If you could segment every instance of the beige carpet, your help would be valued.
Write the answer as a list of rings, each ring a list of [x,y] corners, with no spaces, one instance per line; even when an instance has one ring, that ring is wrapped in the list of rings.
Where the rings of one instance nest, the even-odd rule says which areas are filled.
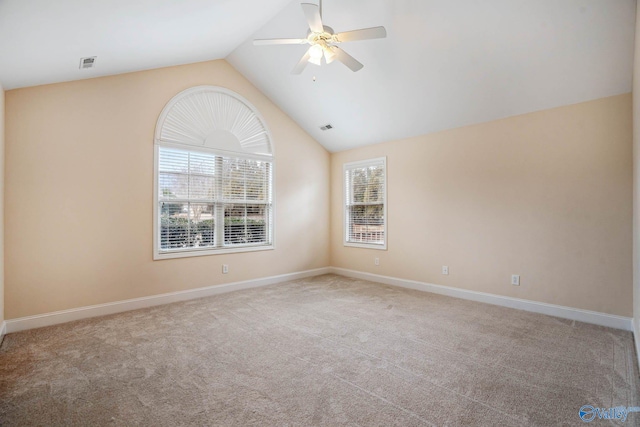
[[[528,425],[584,425],[577,412],[586,403],[597,407],[640,406],[637,372],[631,333],[467,301],[406,290],[333,275],[328,275],[267,287],[8,335],[0,348],[0,424],[7,426],[40,425],[251,426],[345,425],[378,426],[482,425],[491,426]],[[624,425],[640,425],[640,414],[631,414]],[[591,425],[607,424],[596,419]]]

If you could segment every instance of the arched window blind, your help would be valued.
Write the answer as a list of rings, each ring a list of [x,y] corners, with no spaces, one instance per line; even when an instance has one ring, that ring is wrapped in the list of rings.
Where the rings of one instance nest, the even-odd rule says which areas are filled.
[[[172,99],[163,110],[156,125],[155,146],[154,240],[154,258],[159,259],[267,249],[273,248],[274,223],[273,178],[274,169],[272,141],[264,121],[254,107],[244,98],[226,89],[212,86],[200,86],[183,91]]]

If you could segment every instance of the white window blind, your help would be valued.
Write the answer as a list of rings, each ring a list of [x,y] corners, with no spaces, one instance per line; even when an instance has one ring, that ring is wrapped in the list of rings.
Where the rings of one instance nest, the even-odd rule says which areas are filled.
[[[344,165],[345,205],[345,246],[368,247],[382,249],[386,249],[386,157],[359,162],[348,163]]]
[[[155,260],[225,253],[274,249],[274,158],[272,139],[264,120],[256,109],[247,99],[227,89],[213,86],[198,86],[181,91],[169,101],[158,118],[155,135],[154,226],[153,248]]]
[[[158,173],[159,249],[163,253],[204,249],[209,250],[272,245],[273,232],[272,221],[272,162],[266,161],[208,153],[160,146],[158,150]]]

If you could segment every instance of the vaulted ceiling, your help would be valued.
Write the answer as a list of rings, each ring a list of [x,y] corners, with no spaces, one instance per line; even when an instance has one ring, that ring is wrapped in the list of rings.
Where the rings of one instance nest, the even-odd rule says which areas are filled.
[[[308,47],[301,45],[253,46],[252,38],[306,37],[307,25],[298,0],[59,0],[0,0],[0,83],[8,89],[221,58],[226,59],[330,151],[334,151],[433,132],[559,106],[630,92],[631,88],[636,0],[484,0],[324,0],[324,23],[339,31],[383,25],[389,32],[386,39],[346,43],[341,46],[366,66],[356,74],[338,62],[321,66],[309,65],[300,76],[289,73]],[[99,56],[95,70],[78,70],[79,59],[85,56]],[[330,123],[334,129],[321,131],[320,126]]]
[[[25,0],[0,0],[0,83],[7,89],[88,78],[223,58],[267,22],[292,0]],[[79,70],[80,57],[98,56],[94,70]]]

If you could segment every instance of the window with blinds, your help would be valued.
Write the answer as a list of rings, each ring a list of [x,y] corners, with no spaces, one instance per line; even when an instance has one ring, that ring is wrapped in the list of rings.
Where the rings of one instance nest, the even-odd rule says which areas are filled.
[[[347,163],[344,166],[345,204],[345,237],[344,244],[348,246],[365,247],[369,248],[386,249],[386,157],[359,162]]]
[[[268,161],[160,146],[158,150],[157,171],[158,175],[159,249],[160,253],[206,250],[222,250],[268,246],[272,245],[272,162]]]
[[[218,86],[196,86],[178,93],[163,108],[156,125],[154,143],[154,171],[153,254],[154,260],[274,249],[274,169],[275,159],[271,135],[262,116],[249,101],[233,91]]]

